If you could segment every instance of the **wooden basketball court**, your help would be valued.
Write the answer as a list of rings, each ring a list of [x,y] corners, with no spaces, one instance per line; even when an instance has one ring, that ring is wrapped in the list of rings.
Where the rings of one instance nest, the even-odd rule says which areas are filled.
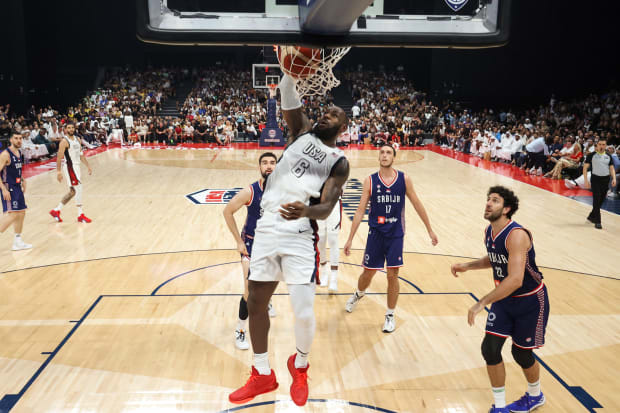
[[[485,315],[479,315],[473,328],[466,324],[467,309],[494,286],[489,271],[470,272],[454,279],[449,271],[450,264],[485,254],[483,242],[483,213],[487,188],[498,183],[513,188],[522,202],[514,218],[533,232],[537,258],[549,290],[551,309],[545,347],[536,352],[542,363],[542,387],[548,402],[539,412],[620,411],[620,396],[616,393],[620,366],[620,273],[618,269],[620,216],[603,211],[603,231],[595,230],[585,219],[590,206],[429,151],[399,151],[395,166],[411,175],[440,241],[433,248],[411,205],[407,207],[407,229],[396,332],[382,334],[386,280],[377,274],[369,294],[352,314],[345,313],[344,304],[356,285],[366,236],[365,223],[358,232],[351,257],[341,256],[339,295],[330,295],[320,287],[316,301],[317,331],[310,359],[310,400],[304,408],[295,407],[288,394],[290,379],[285,359],[294,352],[292,318],[285,287],[280,286],[273,301],[279,315],[271,321],[270,358],[281,388],[239,407],[228,403],[228,394],[246,381],[253,353],[235,349],[233,336],[242,281],[239,257],[221,215],[224,205],[195,204],[185,196],[204,189],[231,189],[245,186],[258,178],[257,160],[260,150],[155,149],[111,150],[89,158],[95,174],[84,177],[84,211],[94,222],[78,225],[75,204],[71,203],[62,210],[63,223],[55,223],[47,212],[58,203],[67,187],[55,181],[55,173],[44,173],[29,179],[24,239],[36,246],[30,251],[11,252],[11,229],[0,236],[0,412],[167,412],[171,411],[342,412],[484,412],[491,406],[492,398],[480,349]],[[353,169],[346,194],[350,215],[362,180],[379,167],[376,150],[346,150]],[[504,355],[507,366],[507,397],[510,401],[521,396],[527,386],[506,345]],[[340,237],[343,245],[351,225],[346,219]]]

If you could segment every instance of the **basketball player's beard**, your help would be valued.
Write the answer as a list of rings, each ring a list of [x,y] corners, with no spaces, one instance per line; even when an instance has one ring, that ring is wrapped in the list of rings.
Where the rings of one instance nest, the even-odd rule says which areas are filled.
[[[493,212],[487,217],[485,218],[491,223],[492,223],[496,221],[502,217],[502,210],[498,210],[500,211]]]
[[[323,141],[328,141],[333,140],[337,137],[340,127],[339,125],[329,128],[320,128],[318,124],[313,127],[312,131],[317,137]]]

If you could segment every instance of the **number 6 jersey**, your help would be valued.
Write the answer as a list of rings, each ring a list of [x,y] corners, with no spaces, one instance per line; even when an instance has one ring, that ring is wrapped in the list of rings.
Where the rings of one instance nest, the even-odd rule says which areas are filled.
[[[293,221],[285,221],[278,212],[282,204],[300,201],[307,205],[318,203],[324,183],[330,176],[334,167],[344,156],[343,151],[335,147],[329,147],[311,132],[302,135],[286,147],[274,171],[267,177],[261,204],[262,215],[257,224],[257,232],[272,230],[276,232],[303,232],[311,228],[309,218],[303,218]]]

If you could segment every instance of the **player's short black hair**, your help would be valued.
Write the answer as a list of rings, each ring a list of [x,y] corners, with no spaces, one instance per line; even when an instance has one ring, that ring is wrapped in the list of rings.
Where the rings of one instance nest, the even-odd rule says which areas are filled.
[[[487,197],[493,193],[499,195],[504,201],[504,207],[509,207],[510,209],[506,216],[510,219],[514,213],[518,210],[519,204],[519,200],[512,190],[502,186],[493,186],[488,190]]]
[[[384,147],[390,147],[392,149],[394,157],[395,155],[396,157],[396,149],[393,145],[389,144],[383,144],[380,148],[380,149]]]
[[[277,157],[274,153],[270,152],[266,152],[262,154],[261,154],[259,158],[259,166],[261,163],[263,158],[270,157],[274,158],[277,162]]]

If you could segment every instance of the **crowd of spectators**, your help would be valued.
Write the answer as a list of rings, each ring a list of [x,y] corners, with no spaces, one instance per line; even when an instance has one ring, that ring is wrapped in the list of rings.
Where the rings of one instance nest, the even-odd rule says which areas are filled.
[[[519,111],[486,108],[478,111],[463,108],[452,102],[445,102],[437,106],[428,100],[425,94],[417,91],[402,71],[388,72],[356,71],[342,74],[350,85],[353,102],[351,127],[349,131],[351,143],[358,140],[378,146],[387,143],[411,146],[418,146],[431,141],[440,146],[469,154],[492,161],[512,164],[529,174],[540,175],[550,179],[564,179],[568,188],[578,185],[585,156],[594,151],[598,140],[605,140],[616,166],[617,174],[620,169],[620,92],[614,91],[564,102],[552,97],[548,104]],[[612,188],[609,196],[618,197],[618,188]]]
[[[68,120],[76,123],[76,134],[82,141],[83,147],[92,148],[109,144],[111,140],[126,141],[131,134],[153,123],[156,114],[166,99],[175,95],[175,86],[179,78],[188,77],[190,72],[186,69],[159,68],[142,71],[131,70],[127,68],[114,68],[108,70],[101,87],[89,93],[77,104],[61,112],[49,106],[37,109],[33,106],[24,114],[15,114],[10,105],[0,106],[0,142],[5,146],[11,131],[22,133],[23,139],[22,147],[26,161],[45,159],[55,156],[59,142],[63,136],[63,126]]]
[[[606,141],[617,162],[616,148],[620,149],[620,93],[613,91],[570,101],[561,101],[552,96],[548,104],[520,111],[485,108],[474,112],[451,102],[437,104],[430,101],[426,94],[416,89],[403,70],[385,71],[356,70],[339,73],[339,77],[349,88],[352,99],[351,120],[348,131],[340,139],[341,143],[370,143],[378,146],[387,143],[408,146],[419,146],[429,142],[493,161],[513,164],[527,173],[546,176],[551,179],[566,179],[569,187],[579,175],[583,160],[601,138]],[[172,144],[183,142],[211,142],[224,146],[235,140],[257,141],[266,122],[267,90],[253,88],[250,72],[241,68],[216,66],[202,69],[161,68],[138,71],[125,68],[108,69],[102,87],[86,95],[81,102],[61,113],[49,107],[36,110],[33,106],[23,115],[16,115],[8,104],[0,108],[0,139],[6,139],[11,129],[24,135],[24,152],[28,160],[55,156],[65,121],[72,120],[77,123],[77,133],[86,147],[95,147],[117,139],[124,143],[149,142]],[[180,81],[194,86],[177,108],[179,115],[174,117],[158,115],[166,99],[174,98]],[[332,95],[324,97],[310,97],[303,99],[306,111],[311,120],[317,120],[333,100]],[[279,116],[280,125],[286,136],[287,128]]]

